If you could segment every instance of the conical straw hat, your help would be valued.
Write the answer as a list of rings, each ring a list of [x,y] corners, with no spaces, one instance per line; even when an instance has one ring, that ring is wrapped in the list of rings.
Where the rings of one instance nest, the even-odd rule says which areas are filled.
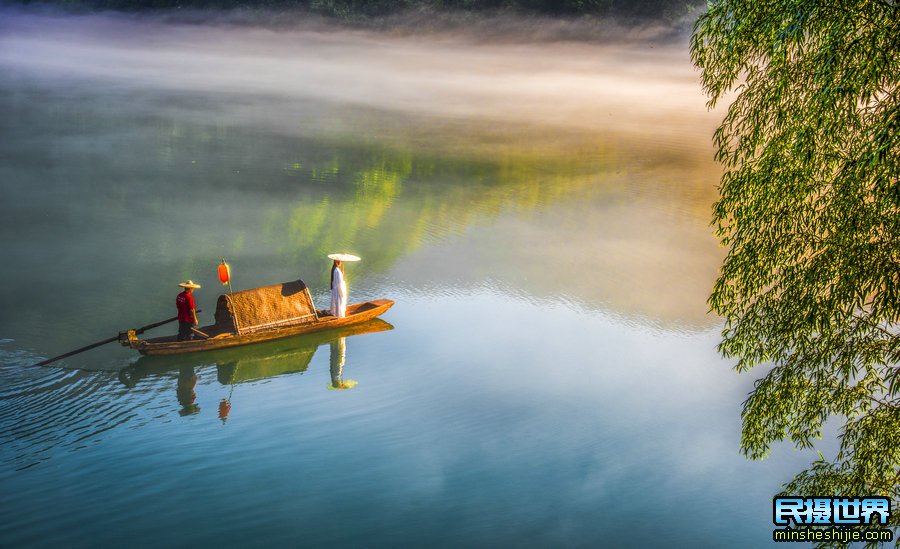
[[[195,283],[191,280],[186,281],[188,282],[181,283],[177,285],[184,288],[192,288],[197,289],[202,287],[198,284]]]

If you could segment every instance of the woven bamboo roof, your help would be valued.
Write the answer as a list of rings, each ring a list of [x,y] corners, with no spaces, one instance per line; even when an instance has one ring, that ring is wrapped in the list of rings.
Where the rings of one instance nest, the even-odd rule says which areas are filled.
[[[316,311],[306,284],[301,280],[297,280],[221,295],[218,300],[215,315],[216,325],[241,333],[245,333],[285,326],[317,321]]]

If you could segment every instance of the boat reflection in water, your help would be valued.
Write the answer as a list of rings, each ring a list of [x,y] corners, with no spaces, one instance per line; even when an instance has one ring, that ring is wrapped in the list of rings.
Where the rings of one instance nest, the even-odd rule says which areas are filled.
[[[230,386],[229,396],[221,400],[218,407],[219,418],[224,422],[228,419],[231,409],[231,396],[236,384],[256,381],[277,376],[305,372],[320,345],[330,344],[330,366],[331,378],[330,389],[349,389],[356,385],[356,381],[343,379],[343,370],[346,360],[346,337],[391,330],[393,325],[378,318],[364,323],[346,328],[260,344],[253,347],[231,348],[208,352],[201,355],[145,356],[119,373],[119,380],[129,388],[133,388],[144,378],[163,376],[174,370],[178,370],[176,393],[181,409],[178,413],[183,416],[199,413],[200,408],[196,401],[196,386],[198,377],[194,368],[215,364],[217,372],[217,379],[221,384]]]

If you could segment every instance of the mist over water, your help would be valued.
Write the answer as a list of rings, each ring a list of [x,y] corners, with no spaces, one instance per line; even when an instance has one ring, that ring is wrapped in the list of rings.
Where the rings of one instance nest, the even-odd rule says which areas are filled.
[[[703,122],[698,131],[711,131],[715,118],[706,112],[703,99],[697,92],[695,75],[688,63],[683,40],[667,43],[635,41],[625,45],[566,42],[476,42],[469,36],[428,35],[400,36],[335,29],[277,29],[237,26],[179,24],[122,16],[49,17],[8,13],[0,23],[0,61],[5,70],[28,73],[50,81],[57,79],[92,81],[119,90],[124,88],[196,93],[225,103],[234,118],[270,123],[296,111],[300,104],[309,100],[443,118],[472,118],[524,126],[538,125],[616,135],[683,135],[687,122]],[[275,102],[267,109],[258,108],[260,99]],[[235,104],[228,97],[237,94],[245,98]]]
[[[718,115],[707,111],[682,36],[607,28],[608,36],[590,40],[556,40],[579,34],[535,21],[498,20],[463,31],[351,30],[298,20],[261,25],[191,14],[191,22],[144,16],[1,12],[0,18],[0,232],[0,508],[11,509],[0,529],[0,545],[58,544],[73,538],[94,545],[280,544],[385,545],[394,543],[468,545],[760,545],[770,538],[771,495],[805,457],[788,454],[750,464],[738,454],[740,404],[752,381],[734,376],[715,352],[719,320],[707,313],[706,299],[723,254],[708,225],[719,172],[709,143]],[[345,377],[359,383],[349,391],[329,391],[332,341],[289,340],[220,353],[137,359],[131,351],[110,345],[63,361],[60,369],[33,370],[27,364],[171,315],[177,282],[190,277],[204,286],[195,295],[207,321],[221,292],[214,266],[228,257],[236,290],[303,277],[320,307],[327,302],[327,252],[355,252],[364,259],[349,270],[351,301],[388,297],[398,302],[385,317],[394,329],[346,338]],[[714,508],[743,521],[694,521]],[[637,533],[630,527],[638,514],[649,512],[654,526]],[[217,416],[222,398],[230,401],[231,417]]]
[[[629,197],[629,207],[599,215],[583,210],[574,224],[567,208],[539,230],[550,246],[514,246],[512,250],[528,250],[538,271],[525,279],[547,279],[548,288],[528,287],[539,295],[558,294],[557,283],[534,250],[560,254],[554,261],[565,269],[577,253],[584,269],[613,275],[581,279],[571,298],[596,292],[607,281],[625,281],[598,294],[644,316],[655,316],[647,307],[684,296],[686,292],[646,290],[672,284],[653,263],[674,250],[689,291],[680,304],[663,304],[665,323],[680,317],[707,325],[705,300],[720,254],[706,226],[718,171],[708,142],[717,118],[707,111],[687,56],[685,37],[664,41],[620,30],[607,30],[616,39],[591,42],[517,41],[507,21],[501,40],[478,40],[478,36],[490,37],[489,28],[463,33],[393,34],[325,27],[319,22],[273,27],[208,23],[173,23],[157,18],[106,15],[58,16],[11,13],[0,21],[0,65],[11,80],[24,82],[17,100],[36,110],[35,100],[64,109],[58,113],[75,115],[75,128],[90,119],[131,117],[135,122],[74,144],[67,168],[93,154],[96,166],[119,166],[120,177],[150,170],[134,166],[136,145],[123,146],[121,130],[146,132],[138,120],[172,121],[162,144],[147,143],[170,170],[196,170],[203,159],[184,152],[200,143],[228,142],[226,133],[262,134],[272,150],[232,149],[216,162],[231,164],[229,176],[240,195],[261,182],[247,178],[248,165],[268,155],[284,174],[311,162],[292,151],[291,138],[417,155],[511,167],[523,173],[507,176],[558,201],[601,199],[609,209],[608,188]],[[636,205],[649,204],[638,227],[622,230],[635,217]],[[582,251],[605,237],[615,237],[603,253]],[[701,249],[684,255],[670,240],[680,232],[679,241]],[[433,235],[458,230],[442,221],[426,231]],[[625,245],[623,240],[648,232],[658,235]],[[672,215],[689,220],[690,230],[680,220],[673,232]],[[187,138],[185,132],[204,127],[202,134]],[[23,120],[31,129],[40,121]],[[235,179],[243,164],[245,178]],[[516,200],[501,199],[514,209]],[[391,198],[395,210],[403,205]]]

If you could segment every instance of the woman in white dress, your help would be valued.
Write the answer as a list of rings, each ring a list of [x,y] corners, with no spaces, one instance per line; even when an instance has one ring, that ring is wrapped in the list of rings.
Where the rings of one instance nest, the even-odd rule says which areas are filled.
[[[347,300],[348,292],[343,270],[343,262],[340,260],[334,260],[331,272],[331,307],[330,312],[334,317],[342,318],[346,316]]]
[[[342,318],[346,316],[346,312],[348,300],[348,293],[344,270],[343,266],[345,262],[353,262],[360,261],[359,257],[351,254],[343,253],[337,253],[327,256],[334,261],[331,271],[331,305],[330,312],[334,317]]]

